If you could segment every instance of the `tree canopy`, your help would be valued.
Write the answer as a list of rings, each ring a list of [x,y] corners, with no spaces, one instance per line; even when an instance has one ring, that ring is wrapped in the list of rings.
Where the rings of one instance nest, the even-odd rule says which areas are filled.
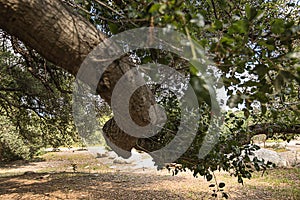
[[[198,42],[218,70],[218,78],[223,80],[224,88],[228,97],[227,106],[233,109],[238,107],[243,113],[230,112],[224,116],[224,123],[218,141],[206,157],[199,159],[198,153],[204,138],[208,131],[208,121],[214,116],[210,111],[211,106],[205,97],[209,94],[204,89],[198,69],[176,55],[156,49],[139,50],[131,52],[112,62],[102,77],[97,88],[97,93],[110,105],[114,87],[123,75],[138,64],[151,63],[167,64],[188,78],[199,100],[199,112],[203,118],[200,122],[196,137],[188,149],[176,162],[182,164],[182,169],[191,169],[196,177],[199,174],[210,180],[214,170],[232,171],[241,183],[243,178],[251,178],[252,167],[246,164],[251,162],[249,156],[258,147],[251,144],[251,137],[257,134],[265,134],[270,138],[275,137],[289,140],[300,133],[299,113],[300,109],[299,22],[299,3],[294,1],[236,0],[232,1],[218,0],[203,1],[197,0],[183,1],[179,0],[163,1],[138,0],[134,1],[120,0],[104,1],[94,0],[34,1],[10,0],[0,3],[0,27],[3,31],[2,38],[3,48],[0,55],[1,71],[0,106],[5,124],[16,128],[25,141],[41,138],[45,137],[48,142],[58,140],[53,134],[60,131],[60,137],[73,136],[74,130],[71,114],[71,83],[76,75],[82,62],[90,51],[107,37],[113,36],[124,31],[142,27],[168,27],[182,33]],[[180,111],[177,99],[165,88],[150,83],[140,88],[133,96],[130,109],[132,120],[143,127],[149,123],[149,109],[154,100],[163,106],[167,114],[167,122],[158,134],[149,138],[137,138],[127,134],[119,128],[113,117],[103,127],[105,138],[122,149],[128,151],[135,147],[148,153],[160,148],[171,142],[178,129]],[[269,163],[253,159],[255,170],[264,169]],[[147,99],[142,101],[141,96]]]

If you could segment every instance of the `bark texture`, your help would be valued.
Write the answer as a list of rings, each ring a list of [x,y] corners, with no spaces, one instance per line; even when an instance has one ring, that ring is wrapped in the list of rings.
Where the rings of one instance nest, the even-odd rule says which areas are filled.
[[[57,65],[62,67],[71,73],[76,75],[81,63],[90,51],[106,37],[96,30],[94,26],[82,18],[74,13],[58,0],[6,0],[4,1],[0,1],[0,27],[7,32],[17,37],[24,43],[37,51],[47,59]]]

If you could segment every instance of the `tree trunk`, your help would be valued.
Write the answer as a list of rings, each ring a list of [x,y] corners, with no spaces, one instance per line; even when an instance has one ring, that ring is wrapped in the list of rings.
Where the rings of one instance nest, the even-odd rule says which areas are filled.
[[[19,38],[23,43],[39,52],[45,59],[59,66],[76,76],[81,64],[88,54],[101,42],[105,39],[105,35],[101,33],[91,24],[81,17],[76,14],[59,0],[2,0],[0,3],[0,28],[10,34]],[[128,57],[124,56],[110,65],[103,75],[98,86],[97,91],[104,100],[110,104],[113,89],[119,79],[129,70],[135,66],[130,62]],[[147,125],[150,121],[148,110],[154,102],[151,91],[146,87],[141,87],[131,98],[129,111],[132,118],[135,123],[141,126]],[[124,150],[130,151],[138,139],[121,131],[115,122],[112,118],[105,127],[105,135],[108,140]],[[128,157],[128,154],[123,154],[123,156]]]

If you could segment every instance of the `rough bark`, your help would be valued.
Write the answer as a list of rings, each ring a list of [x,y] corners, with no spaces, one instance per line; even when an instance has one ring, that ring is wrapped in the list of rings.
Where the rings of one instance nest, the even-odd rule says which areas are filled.
[[[72,74],[76,76],[81,64],[88,54],[101,42],[105,39],[105,35],[101,33],[91,24],[78,15],[74,13],[59,0],[7,0],[5,1],[0,1],[0,28],[12,35],[17,37],[28,46],[34,49],[49,61],[63,68]],[[129,70],[135,66],[130,62],[128,57],[124,57],[112,63],[104,73],[98,85],[97,91],[104,100],[110,104],[113,89],[119,79]],[[130,107],[130,113],[133,121],[142,126],[147,125],[150,121],[148,110],[153,103],[152,92],[147,88],[142,86],[132,97]],[[137,140],[137,138],[130,136],[120,129],[112,118],[105,127],[105,135],[107,139],[116,144],[121,148],[128,151],[133,147]]]
[[[5,1],[0,1],[0,27],[7,32],[17,37],[27,45],[36,50],[43,56],[55,64],[62,67],[74,75],[76,74],[80,65],[88,53],[106,37],[96,30],[94,26],[79,16],[73,13],[58,0],[46,0],[42,1],[36,0],[7,0]]]

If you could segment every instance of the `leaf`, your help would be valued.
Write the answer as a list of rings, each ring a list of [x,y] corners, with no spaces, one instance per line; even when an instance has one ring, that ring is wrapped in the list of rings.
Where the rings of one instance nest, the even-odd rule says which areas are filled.
[[[247,3],[245,7],[246,17],[250,20],[252,20],[257,16],[258,12],[254,7],[252,7],[248,4]]]
[[[191,74],[191,75],[196,76],[199,71],[198,70],[194,65],[190,65],[189,69]]]
[[[263,10],[257,10],[257,14],[256,15],[255,20],[260,20],[263,16],[264,18],[265,11]]]
[[[256,97],[259,102],[260,100],[260,103],[267,103],[269,99],[268,98],[265,93],[265,92],[260,91],[256,93],[255,96]]]
[[[144,65],[145,64],[151,62],[152,60],[151,56],[146,56],[142,58],[141,61]]]
[[[221,182],[220,184],[219,182],[219,188],[224,188],[225,187],[225,183]]]
[[[293,7],[297,4],[293,3],[287,3],[287,6],[292,7]]]
[[[220,41],[222,43],[228,44],[229,45],[234,43],[236,41],[234,39],[224,36],[223,36]]]
[[[259,41],[258,44],[266,48],[271,51],[275,50],[275,46],[271,44],[267,44],[266,41]]]
[[[211,106],[211,100],[209,91],[206,84],[204,80],[197,76],[191,75],[190,83],[197,97],[199,104],[200,104],[204,101],[207,105]]]
[[[276,34],[280,34],[285,32],[285,23],[283,19],[275,19],[272,24],[271,27],[271,31]]]
[[[207,174],[206,177],[207,181],[211,181],[213,177],[211,174]]]
[[[229,197],[227,193],[223,192],[222,195],[223,198],[228,199]]]
[[[113,34],[117,34],[119,31],[118,25],[114,23],[109,22],[108,24],[110,32]]]
[[[261,105],[261,110],[262,114],[265,114],[267,110],[266,106],[265,105]]]
[[[246,4],[245,8],[246,16],[249,20],[251,17],[251,8],[249,4]]]
[[[256,163],[254,163],[254,168],[255,166],[256,171],[260,171],[260,168],[258,164]]]
[[[281,73],[285,81],[286,81],[290,80],[294,78],[294,74],[292,74],[292,73],[288,71],[283,70],[279,73]]]
[[[276,91],[280,91],[284,83],[284,78],[282,74],[280,72],[275,79],[274,82],[274,86]]]
[[[243,180],[241,176],[238,176],[238,183],[241,183],[243,186]]]
[[[221,30],[223,27],[223,23],[219,20],[215,20],[213,24],[213,28],[217,30]]]
[[[150,8],[148,12],[151,13],[157,12],[160,8],[161,5],[158,3],[154,4],[150,7]]]
[[[244,108],[243,111],[246,118],[247,120],[249,118],[250,114],[249,110],[246,108]]]
[[[265,75],[268,71],[268,67],[266,65],[262,64],[258,64],[256,65],[255,66],[254,71],[261,77]]]
[[[162,14],[164,14],[164,12],[167,7],[167,5],[166,4],[162,4],[159,9],[158,11]]]
[[[228,30],[229,34],[239,33],[240,34],[246,34],[248,31],[249,26],[249,22],[245,20],[240,20],[235,22],[234,22]]]

